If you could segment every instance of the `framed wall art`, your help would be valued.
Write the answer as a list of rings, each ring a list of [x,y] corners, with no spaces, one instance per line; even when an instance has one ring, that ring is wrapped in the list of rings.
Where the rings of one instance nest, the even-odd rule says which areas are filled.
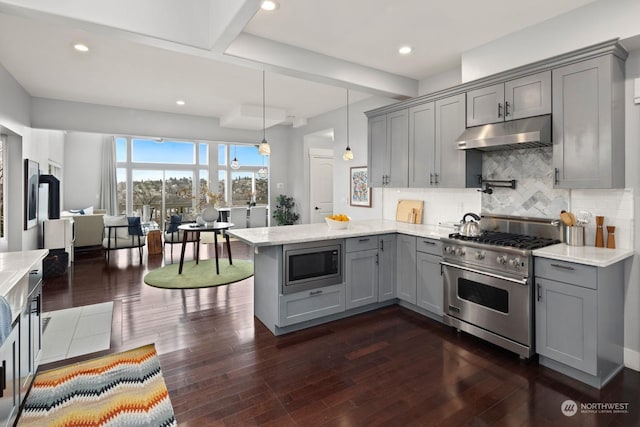
[[[38,214],[39,172],[39,164],[33,160],[25,159],[24,164],[24,194],[24,210],[25,214],[24,227],[25,230],[37,226]]]
[[[371,189],[368,183],[368,173],[366,165],[361,167],[350,167],[350,206],[371,207]]]

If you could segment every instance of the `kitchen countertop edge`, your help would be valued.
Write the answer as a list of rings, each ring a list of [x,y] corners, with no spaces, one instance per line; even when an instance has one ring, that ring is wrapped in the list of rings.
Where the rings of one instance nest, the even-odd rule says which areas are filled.
[[[598,267],[607,267],[635,255],[635,250],[631,249],[617,249],[599,248],[591,246],[571,246],[564,243],[545,247],[533,251],[533,256],[581,264]]]

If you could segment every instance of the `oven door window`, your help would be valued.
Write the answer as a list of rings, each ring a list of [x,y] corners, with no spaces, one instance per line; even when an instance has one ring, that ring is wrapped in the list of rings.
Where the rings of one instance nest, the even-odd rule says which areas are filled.
[[[509,313],[509,295],[506,290],[490,286],[463,278],[458,278],[458,294],[459,298],[484,306],[503,313]]]
[[[294,282],[311,278],[339,274],[338,255],[338,251],[334,250],[329,251],[315,252],[296,255],[291,255],[289,259],[289,265],[288,278],[290,282]]]

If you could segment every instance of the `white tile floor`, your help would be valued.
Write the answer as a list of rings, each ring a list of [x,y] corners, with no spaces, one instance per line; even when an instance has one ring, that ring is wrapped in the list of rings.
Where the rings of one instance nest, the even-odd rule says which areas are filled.
[[[104,303],[42,313],[42,319],[51,317],[44,331],[40,364],[48,363],[110,348],[111,330],[113,307],[113,302]]]

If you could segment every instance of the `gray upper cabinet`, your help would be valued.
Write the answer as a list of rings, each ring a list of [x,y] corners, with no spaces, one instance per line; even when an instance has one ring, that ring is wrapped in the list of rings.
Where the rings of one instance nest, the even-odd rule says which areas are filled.
[[[409,109],[409,187],[424,188],[435,184],[434,174],[436,173],[435,149],[435,102],[430,102],[423,105],[413,107]]]
[[[551,74],[549,70],[539,73],[467,92],[467,123],[468,127],[547,114],[551,114]]]
[[[435,152],[434,157],[435,165],[434,184],[444,188],[456,188],[475,187],[479,186],[477,178],[482,172],[482,156],[480,152],[473,150],[458,150],[457,145],[457,138],[465,129],[465,93],[435,101]]]
[[[555,177],[554,184],[555,188],[624,188],[624,150],[624,61],[613,55],[607,55],[568,65],[553,70],[553,158]]]
[[[409,136],[408,109],[398,111],[369,119],[368,127],[369,147],[368,158],[370,182],[372,187],[388,186],[393,187],[408,187],[409,145],[408,140]]]

